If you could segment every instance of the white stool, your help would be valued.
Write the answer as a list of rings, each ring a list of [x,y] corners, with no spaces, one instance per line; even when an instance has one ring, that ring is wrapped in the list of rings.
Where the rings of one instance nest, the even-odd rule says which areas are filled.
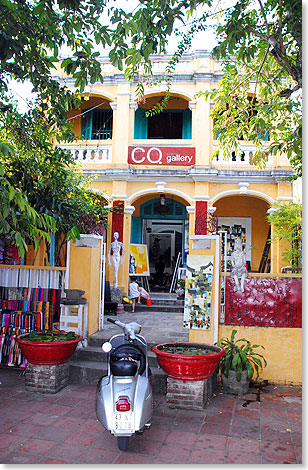
[[[84,338],[88,338],[88,304],[82,304],[70,305],[60,304],[61,311],[60,318],[60,329],[67,331],[72,331],[80,335]],[[73,324],[78,326],[70,326]]]

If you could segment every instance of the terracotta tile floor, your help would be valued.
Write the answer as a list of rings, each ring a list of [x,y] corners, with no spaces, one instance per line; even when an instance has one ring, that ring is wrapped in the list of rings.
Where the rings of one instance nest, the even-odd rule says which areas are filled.
[[[26,392],[24,388],[24,379],[17,370],[1,368],[0,376],[0,464],[180,464],[301,464],[302,447],[301,406],[301,387],[269,384],[263,387],[260,394],[253,386],[243,398],[217,392],[203,412],[169,409],[166,405],[165,396],[155,394],[152,427],[143,434],[132,437],[128,452],[118,451],[116,439],[97,422],[95,410],[96,387],[71,385],[54,395]]]

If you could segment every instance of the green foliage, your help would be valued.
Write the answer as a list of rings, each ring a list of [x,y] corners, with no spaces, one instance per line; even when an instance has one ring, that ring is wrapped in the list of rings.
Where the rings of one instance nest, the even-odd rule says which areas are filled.
[[[254,3],[250,0],[240,1],[227,11],[224,20],[217,28],[219,43],[213,52],[217,59],[223,60],[223,77],[215,91],[204,96],[215,101],[215,106],[211,115],[215,123],[214,132],[219,131],[218,139],[225,155],[229,154],[233,150],[240,154],[240,139],[252,141],[257,146],[257,151],[251,163],[264,167],[270,154],[286,153],[297,177],[302,176],[302,103],[300,91],[302,84],[302,38],[301,34],[302,18],[301,2],[292,0],[267,0]],[[264,133],[269,133],[270,143],[263,142]],[[252,91],[253,99],[248,104],[247,97]]]
[[[80,336],[73,332],[57,331],[46,330],[45,332],[31,332],[25,336],[21,337],[24,341],[28,341],[41,343],[60,342],[71,341],[76,339]]]
[[[26,238],[33,241],[36,247],[39,248],[38,237],[48,242],[50,241],[50,236],[49,232],[55,232],[55,220],[47,214],[39,214],[28,202],[17,188],[13,187],[6,177],[3,167],[0,164],[0,238],[8,236],[13,244],[17,246],[20,258],[24,256],[27,249]]]
[[[235,341],[235,336],[238,330],[233,330],[229,339],[225,337],[221,340],[217,342],[217,345],[225,350],[226,354],[221,359],[219,365],[222,374],[228,377],[230,369],[234,371],[238,382],[241,380],[242,372],[243,370],[247,370],[248,380],[251,381],[255,373],[257,380],[261,371],[267,364],[267,362],[263,355],[256,352],[255,349],[261,348],[265,347],[258,345],[252,345],[251,342],[244,338],[239,339]]]
[[[71,239],[75,241],[80,236],[80,232],[102,234],[102,227],[106,227],[106,218],[108,210],[104,197],[88,190],[91,180],[83,175],[80,165],[76,163],[70,153],[52,144],[55,130],[47,125],[44,116],[37,119],[37,109],[32,110],[22,115],[12,108],[11,113],[0,114],[0,121],[3,125],[0,131],[0,137],[6,146],[7,142],[11,142],[8,153],[0,153],[0,161],[10,188],[15,188],[19,196],[23,195],[27,200],[28,211],[47,220],[54,220],[53,229],[56,233],[56,249],[55,258],[58,263],[61,248],[65,240]],[[49,237],[41,231],[37,231],[32,233],[47,240],[47,253],[49,256]],[[8,193],[8,203],[3,204],[3,216],[7,215],[5,207],[13,207]],[[23,246],[25,246],[24,238],[28,234],[24,231],[15,237],[20,246],[20,235],[23,240]],[[9,234],[11,229],[7,224],[3,229],[2,233]],[[91,227],[88,223],[85,228],[85,216],[91,220]],[[6,193],[2,191],[2,197],[6,197]],[[34,239],[37,248],[38,240]]]
[[[287,247],[284,246],[284,251],[283,256],[287,263],[294,267],[302,267],[302,204],[290,202],[288,204],[280,202],[272,206],[270,211],[267,216],[267,222],[274,225],[274,234],[270,240],[272,243],[278,240],[283,240],[287,242]]]
[[[210,91],[201,91],[196,95],[216,102],[211,114],[215,124],[213,130],[225,157],[229,156],[233,150],[238,156],[242,153],[241,140],[251,141],[257,148],[250,163],[264,169],[270,155],[285,153],[295,173],[293,179],[302,176],[302,98],[301,94],[302,80],[302,17],[301,2],[297,0],[267,0],[263,2],[250,0],[238,0],[234,5],[216,12],[211,9],[191,23],[189,30],[184,33],[176,32],[181,38],[176,52],[167,65],[166,74],[159,79],[167,84],[167,95],[169,95],[171,78],[175,67],[184,52],[190,48],[194,35],[213,26],[210,21],[212,17],[216,18],[216,31],[218,39],[218,46],[214,48],[213,56],[223,63],[222,76],[217,89]],[[158,114],[163,108],[160,103],[148,111],[148,115]],[[137,90],[138,99],[142,101],[144,88],[141,84]],[[269,136],[269,142],[264,141],[264,136]],[[217,148],[212,155],[213,159],[218,152]]]
[[[96,198],[88,195],[85,184],[90,182],[82,178],[69,155],[54,146],[54,142],[75,140],[71,124],[67,120],[67,111],[79,107],[81,102],[80,94],[87,85],[103,81],[99,58],[101,49],[110,48],[109,57],[113,65],[124,71],[129,79],[141,68],[149,74],[151,68],[150,53],[164,53],[168,39],[172,31],[175,20],[184,21],[185,15],[198,5],[203,4],[204,0],[144,0],[132,11],[127,12],[115,2],[96,0],[0,0],[0,158],[4,171],[1,175],[1,189],[0,234],[9,234],[18,247],[21,256],[26,248],[25,237],[29,236],[37,244],[37,236],[49,240],[49,231],[56,228],[56,245],[60,250],[62,233],[74,240],[79,237],[80,231],[94,230],[98,234],[106,222],[106,208],[102,201],[95,203]],[[7,87],[9,79],[15,79],[19,82],[30,81],[38,99],[29,105],[29,110],[23,114],[17,112]],[[76,93],[61,85],[51,72],[60,73],[56,69],[72,77]],[[66,48],[68,52],[64,58],[62,48]]]

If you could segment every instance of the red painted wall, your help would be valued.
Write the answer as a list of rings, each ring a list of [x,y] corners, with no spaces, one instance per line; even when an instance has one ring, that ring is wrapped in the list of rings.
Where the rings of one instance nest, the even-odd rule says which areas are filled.
[[[233,278],[226,278],[225,307],[225,325],[232,325],[295,328],[302,328],[302,279],[252,278],[245,279],[245,288],[244,293],[238,292]]]
[[[118,200],[114,200],[113,205],[114,211],[112,215],[112,237],[115,232],[119,232],[119,236],[118,240],[122,242],[123,242],[123,234],[124,214],[124,201]]]

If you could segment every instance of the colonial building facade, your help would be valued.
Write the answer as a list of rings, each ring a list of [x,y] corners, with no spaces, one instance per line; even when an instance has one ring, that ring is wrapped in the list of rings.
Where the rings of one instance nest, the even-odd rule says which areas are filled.
[[[213,160],[211,155],[218,146],[210,114],[213,104],[202,97],[196,98],[198,92],[215,88],[222,76],[220,63],[213,60],[207,51],[196,51],[181,58],[171,79],[170,98],[167,106],[162,113],[147,118],[146,111],[165,97],[166,85],[163,80],[158,86],[146,81],[144,100],[138,102],[136,96],[137,81],[128,81],[122,73],[111,65],[107,58],[101,58],[104,81],[85,88],[81,109],[68,113],[78,140],[72,144],[62,144],[81,162],[84,173],[97,176],[91,185],[95,190],[103,193],[111,206],[118,206],[119,210],[110,216],[106,242],[108,247],[112,241],[114,232],[118,232],[126,253],[118,275],[118,286],[126,293],[129,280],[130,246],[134,244],[147,246],[150,273],[149,277],[151,290],[169,289],[176,262],[184,263],[192,243],[190,236],[209,232],[213,229],[222,234],[223,246],[222,271],[227,269],[235,237],[241,237],[245,249],[248,270],[255,272],[279,272],[284,264],[279,244],[274,244],[266,251],[266,242],[272,232],[266,220],[266,214],[271,205],[279,201],[291,201],[293,197],[293,184],[282,179],[293,173],[285,155],[273,156],[262,171],[249,162],[256,149],[251,142],[241,141],[241,156],[232,154],[225,160],[221,154]],[[162,77],[170,56],[153,56],[153,68],[155,77]],[[73,90],[73,81],[58,68],[58,79]],[[113,283],[113,270],[107,265],[106,278]],[[159,262],[163,262],[163,276],[159,276]]]

